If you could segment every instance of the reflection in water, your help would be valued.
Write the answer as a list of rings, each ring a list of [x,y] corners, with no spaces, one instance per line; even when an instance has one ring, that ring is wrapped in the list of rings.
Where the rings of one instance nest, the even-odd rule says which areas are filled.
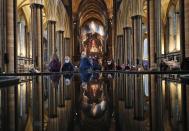
[[[72,74],[67,74],[59,76],[55,75],[51,76],[36,76],[32,77],[32,81],[27,81],[14,86],[0,88],[0,130],[39,131],[44,130],[51,131],[127,131],[125,130],[134,131],[142,130],[145,131],[187,131],[187,118],[188,120],[187,112],[189,107],[187,104],[189,100],[187,98],[189,94],[186,87],[189,86],[185,83],[181,83],[180,78],[161,75],[115,74],[82,73],[74,75]]]

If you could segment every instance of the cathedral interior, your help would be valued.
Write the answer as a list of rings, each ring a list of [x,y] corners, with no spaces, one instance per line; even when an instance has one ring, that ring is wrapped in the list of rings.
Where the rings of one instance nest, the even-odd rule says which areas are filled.
[[[0,0],[0,130],[7,131],[88,131],[165,131],[189,131],[189,31],[189,0]],[[101,68],[98,71],[80,72],[81,61],[83,52],[85,52],[87,58],[91,63],[96,60]],[[66,73],[61,69],[66,62],[67,55],[75,71]],[[59,70],[54,72],[49,70],[51,61],[56,58],[59,60],[60,66]],[[109,60],[116,68],[105,69]],[[166,66],[166,70],[162,69]]]

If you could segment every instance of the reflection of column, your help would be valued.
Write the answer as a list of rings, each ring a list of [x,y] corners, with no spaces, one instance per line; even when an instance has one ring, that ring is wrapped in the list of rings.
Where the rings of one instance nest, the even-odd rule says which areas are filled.
[[[134,51],[134,65],[142,64],[142,17],[141,15],[137,15],[132,17],[133,29],[133,35]]]
[[[143,76],[141,75],[135,75],[135,84],[134,89],[135,87],[134,92],[134,118],[137,120],[144,120],[144,97],[143,82]]]
[[[126,81],[125,79],[126,83],[125,89],[126,87],[125,92],[125,107],[128,108],[132,108],[133,106],[133,94],[134,96],[133,87],[134,89],[133,85],[134,75],[127,75],[126,73],[126,79],[125,77]]]
[[[32,99],[33,103],[33,130],[38,131],[42,129],[41,125],[40,124],[42,121],[42,86],[43,88],[42,83],[42,77],[40,76],[35,76],[34,78],[33,76],[33,81],[32,85],[33,87],[32,89],[33,93],[32,91],[33,97],[32,95],[33,101]]]
[[[48,101],[48,111],[49,115],[47,115],[51,118],[57,117],[57,94],[58,82],[53,82],[52,79],[50,83],[49,90],[48,89],[49,93],[48,98],[49,96]]]
[[[150,99],[151,117],[152,115],[151,119],[152,125],[151,124],[152,129],[150,130],[155,131],[163,131],[164,127],[163,126],[163,100],[162,83],[161,79],[160,77],[162,76],[157,76],[152,75],[150,76],[151,80],[150,91],[151,96]]]
[[[57,31],[58,40],[58,44],[59,46],[58,47],[60,48],[56,48],[60,51],[58,51],[59,53],[60,61],[62,65],[64,62],[64,55],[63,46],[64,48],[63,43],[64,35],[64,31]]]
[[[57,92],[58,96],[58,106],[60,107],[64,107],[65,105],[65,100],[64,96],[65,98],[64,93],[64,79],[62,75],[61,74],[60,84],[58,88],[58,94]]]
[[[47,39],[48,43],[48,60],[50,61],[52,58],[53,54],[57,53],[56,52],[55,49],[56,51],[56,44],[55,46],[56,41],[55,36],[56,25],[56,21],[49,20],[48,22],[47,20],[47,37],[48,41]]]
[[[16,123],[15,119],[16,115],[15,117],[16,110],[16,106],[17,108],[15,101],[15,87],[11,86],[13,87],[9,87],[7,90],[7,103],[8,101],[7,106],[8,113],[7,111],[8,115],[7,113],[8,117],[8,124],[7,124],[8,126],[8,130],[13,131],[14,131],[16,126],[17,126]]]
[[[32,43],[32,54],[34,67],[38,67],[40,71],[44,71],[42,69],[43,64],[42,57],[43,59],[42,55],[43,49],[42,45],[43,31],[42,26],[43,28],[42,23],[43,25],[42,16],[42,11],[43,5],[37,4],[32,4],[31,7],[31,27]]]

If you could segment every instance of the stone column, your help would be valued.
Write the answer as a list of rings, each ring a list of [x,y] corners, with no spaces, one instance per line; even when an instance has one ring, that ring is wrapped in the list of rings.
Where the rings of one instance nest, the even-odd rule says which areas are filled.
[[[64,48],[63,44],[64,36],[64,31],[57,31],[57,36],[58,40],[57,45],[58,43],[57,49],[59,50],[58,53],[59,51],[59,56],[61,64],[65,63],[64,62],[64,51],[62,50],[64,50],[63,46]]]
[[[56,52],[56,41],[55,37],[56,25],[56,21],[50,20],[48,20],[47,23],[47,37],[48,41],[47,39],[48,43],[48,57],[49,61],[51,61],[53,54],[57,53]]]
[[[117,36],[117,40],[116,53],[116,59],[117,59],[116,63],[119,64],[123,64],[121,63],[122,61],[122,47],[123,39],[123,35],[119,35]]]
[[[71,59],[71,49],[72,51],[70,43],[70,38],[64,38],[64,48],[65,56],[69,56]]]
[[[120,45],[118,53],[119,52],[120,65],[123,64],[124,52],[123,54],[124,48],[123,39],[123,35],[120,35]]]
[[[188,38],[189,34],[189,22],[188,24],[189,16],[189,11],[188,13],[189,7],[189,0],[180,0],[180,21],[181,19],[180,24],[180,35],[181,45],[182,61],[181,68],[184,70],[188,70],[189,68],[189,36]]]
[[[14,11],[15,2],[17,1],[11,0],[7,0],[6,3],[6,13],[4,14],[6,18],[6,43],[5,48],[6,52],[5,54],[7,63],[6,61],[5,65],[6,63],[6,72],[12,72],[16,71],[16,65],[15,60],[16,62],[16,57],[15,50],[14,50],[16,47],[15,42],[16,40],[14,34],[15,36],[16,31],[16,27],[14,22],[17,22],[15,21],[14,21],[16,17],[14,13],[15,9]]]
[[[150,66],[153,66],[156,62],[158,68],[161,61],[161,1],[153,0],[152,1],[150,1],[149,5],[151,6],[149,8],[150,12],[150,28],[149,26],[150,30],[150,39],[149,37],[150,41],[149,45],[150,47],[150,56],[149,54],[150,60]]]
[[[31,5],[31,28],[32,46],[32,54],[33,62],[35,69],[37,66],[39,70],[42,71],[43,71],[43,48],[42,44],[43,34],[43,30],[42,11],[43,5],[34,3],[32,4]],[[41,125],[40,124],[42,121],[42,89],[43,87],[42,82],[43,84],[42,77],[40,76],[34,76],[33,79],[32,85],[33,87],[32,92],[33,90],[33,123],[34,127],[33,129],[37,131],[42,129]]]
[[[127,64],[131,64],[131,57],[133,52],[132,49],[131,44],[132,46],[131,39],[131,34],[132,28],[130,27],[125,27],[124,30],[124,36],[125,48],[124,53],[125,51],[125,57],[124,62],[127,66]]]
[[[132,24],[133,30],[133,37],[134,53],[134,65],[142,64],[142,16],[140,15],[135,15],[137,16],[132,16],[132,22],[133,26]]]
[[[42,15],[42,11],[43,5],[37,4],[35,4],[35,3],[31,5],[31,27],[32,43],[32,55],[34,67],[39,67],[37,68],[41,71],[43,71],[43,63],[42,59],[43,59],[42,55],[43,49],[42,43],[43,35],[43,26]]]
[[[118,50],[119,40],[119,36],[117,36],[117,39],[115,45],[115,54],[114,52],[115,60],[116,64],[118,64],[118,58],[119,58],[118,54]]]

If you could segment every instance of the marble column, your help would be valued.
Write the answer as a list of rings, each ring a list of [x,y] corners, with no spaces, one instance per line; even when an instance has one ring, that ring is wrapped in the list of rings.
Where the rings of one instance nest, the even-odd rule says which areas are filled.
[[[43,34],[43,30],[42,11],[43,5],[34,3],[30,5],[31,9],[31,29],[32,47],[32,54],[33,62],[35,69],[37,66],[38,70],[43,71],[43,54],[42,56],[43,48],[42,44]],[[37,131],[42,129],[41,125],[40,124],[42,121],[42,89],[43,87],[42,82],[43,84],[42,76],[34,76],[33,79],[32,83],[33,99],[33,130]]]
[[[115,46],[115,55],[114,53],[115,57],[115,61],[117,65],[118,63],[118,57],[119,59],[118,52],[119,39],[120,41],[119,36],[117,36],[117,38]]]
[[[6,3],[6,13],[4,14],[6,18],[6,43],[5,47],[6,53],[5,51],[6,63],[5,61],[6,67],[6,72],[16,72],[16,55],[15,53],[16,49],[15,51],[16,45],[15,43],[16,39],[15,40],[16,27],[14,21],[16,17],[15,14],[16,16],[15,12],[16,13],[14,8],[15,4],[16,1],[12,0],[7,0]]]
[[[58,43],[57,41],[58,46],[56,47],[60,47],[56,49],[60,50],[57,52],[59,52],[59,56],[61,64],[65,63],[64,62],[64,47],[63,49],[64,45],[63,41],[64,39],[64,31],[57,31],[57,33]]]
[[[127,66],[127,64],[131,64],[131,58],[133,51],[132,52],[132,48],[131,44],[132,46],[131,39],[131,34],[132,28],[130,27],[125,27],[124,30],[124,43],[125,41],[124,45],[125,43],[125,48],[124,53],[125,51],[125,57],[124,62]]]
[[[150,28],[149,26],[150,30],[150,44],[149,42],[150,50],[150,68],[152,65],[153,67],[156,62],[158,68],[161,61],[161,1],[153,0],[152,1],[150,1],[149,5],[151,6],[149,7],[150,13]]]
[[[118,50],[119,54],[120,65],[123,64],[124,52],[123,54],[124,48],[123,39],[123,35],[120,35],[120,39],[119,52]]]
[[[5,13],[3,6],[4,8],[5,2],[4,4],[4,0],[1,0],[0,3],[0,19],[1,17],[0,22],[0,72],[4,70],[3,67],[4,64],[3,59],[3,53],[4,39],[4,27],[3,29],[5,19],[4,19],[3,15],[4,17],[4,11]]]
[[[133,26],[132,24],[133,30],[133,37],[134,53],[134,65],[142,64],[142,16],[140,15],[135,15],[137,16],[132,16],[132,22]]]
[[[71,51],[70,38],[64,38],[64,48],[65,56],[69,56],[71,59]]]
[[[56,25],[56,21],[50,20],[48,20],[47,23],[47,34],[48,48],[48,57],[49,61],[51,61],[53,54],[57,53],[56,50],[56,43],[55,45],[56,41],[55,37]]]
[[[121,61],[122,63],[122,58],[121,60],[122,56],[122,47],[123,39],[123,35],[119,35],[117,36],[117,40],[116,53],[116,59],[117,59],[116,63],[118,64],[122,64]]]
[[[188,38],[189,34],[189,22],[188,24],[189,16],[189,11],[188,13],[189,7],[189,0],[179,0],[180,2],[180,21],[181,19],[180,24],[180,34],[181,50],[182,58],[182,62],[181,66],[182,70],[188,70],[189,68],[189,36]]]
[[[43,71],[43,62],[42,58],[43,59],[42,55],[43,49],[42,43],[43,37],[43,26],[42,11],[43,5],[37,4],[36,5],[35,3],[31,5],[31,30],[32,46],[32,55],[34,67],[39,67],[37,68],[41,71]]]

